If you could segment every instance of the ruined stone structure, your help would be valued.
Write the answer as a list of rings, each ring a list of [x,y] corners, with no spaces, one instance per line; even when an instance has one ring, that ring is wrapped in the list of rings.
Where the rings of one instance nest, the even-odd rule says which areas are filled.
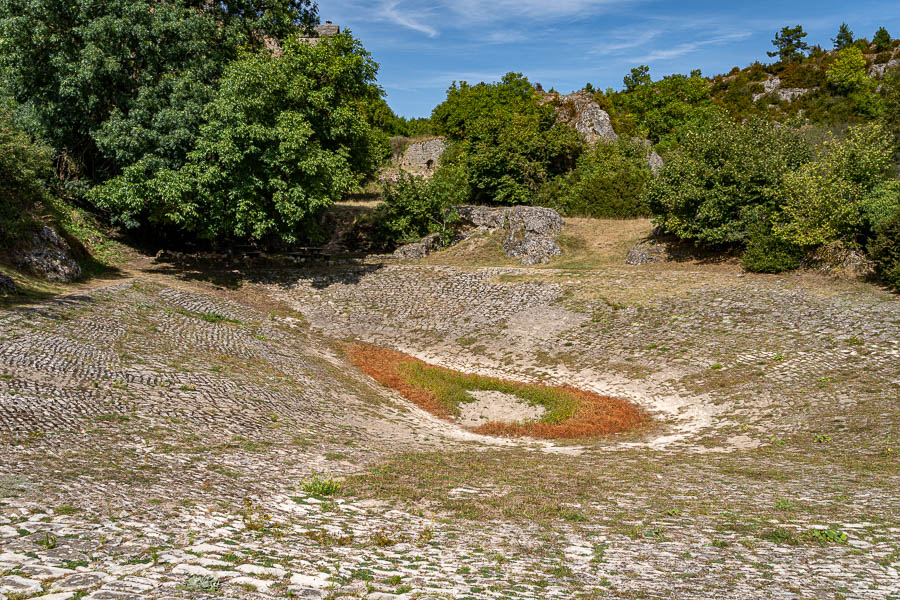
[[[400,159],[400,166],[406,169],[433,171],[437,166],[442,155],[446,148],[446,139],[443,137],[436,137],[430,139],[414,142],[407,147]]]
[[[340,28],[338,25],[334,25],[331,21],[326,21],[325,24],[316,26],[314,29],[316,35],[312,37],[302,37],[298,39],[302,42],[312,45],[316,45],[321,38],[330,37],[340,33]]]

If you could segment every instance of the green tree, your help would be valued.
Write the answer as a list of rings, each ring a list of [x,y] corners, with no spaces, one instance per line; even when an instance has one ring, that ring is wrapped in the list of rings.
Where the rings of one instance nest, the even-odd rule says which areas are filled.
[[[781,31],[777,33],[772,43],[776,47],[776,51],[766,53],[771,57],[777,56],[782,63],[791,63],[802,59],[809,46],[802,40],[809,35],[805,32],[800,24],[793,27],[784,26]]]
[[[226,236],[259,240],[274,237],[293,243],[312,218],[360,182],[362,177],[371,172],[384,150],[365,115],[365,103],[376,99],[380,92],[373,82],[378,67],[356,39],[346,32],[313,46],[286,40],[282,57],[266,52],[246,53],[227,67],[211,102],[206,106],[195,147],[180,168],[155,169],[140,161],[125,169],[124,173],[91,191],[90,198],[113,215],[114,220],[132,228],[146,222],[173,227],[208,239]]]
[[[238,47],[262,47],[265,37],[280,39],[294,34],[298,27],[312,25],[317,19],[315,6],[307,0],[225,0],[217,3],[203,0],[112,0],[101,2],[94,0],[0,0],[0,74],[4,88],[26,109],[30,110],[39,129],[38,133],[72,164],[82,164],[87,175],[103,179],[142,159],[147,167],[162,168],[178,166],[193,143],[202,114],[225,65],[237,56]]]
[[[877,52],[883,52],[889,49],[893,40],[885,27],[880,27],[875,34],[873,40],[874,45]]]
[[[613,112],[617,118],[622,118],[621,112],[637,126],[634,134],[650,139],[654,143],[658,143],[665,137],[671,134],[678,126],[691,119],[696,112],[710,107],[712,103],[708,82],[697,72],[688,77],[680,74],[669,75],[657,81],[638,86],[630,92],[617,94],[612,97]]]
[[[854,42],[853,33],[850,29],[848,24],[845,22],[840,25],[837,37],[832,39],[835,50],[842,50],[851,46]]]
[[[452,84],[444,102],[434,109],[432,120],[437,132],[458,143],[445,161],[460,166],[466,173],[471,202],[481,203],[519,204],[530,203],[543,183],[572,168],[583,147],[582,140],[576,131],[568,125],[558,124],[556,112],[550,103],[541,103],[531,84],[521,74],[509,73],[498,83],[471,86],[464,82]]]
[[[858,48],[851,46],[841,51],[827,72],[827,81],[838,93],[847,94],[865,88],[868,82],[868,77],[866,71],[866,59]]]
[[[631,69],[629,74],[624,77],[623,82],[626,92],[630,92],[636,90],[639,86],[650,84],[652,80],[649,71],[649,66],[645,65],[641,65],[638,67]]]
[[[796,131],[788,127],[777,127],[763,120],[752,120],[744,125],[719,113],[708,113],[701,119],[687,123],[677,131],[679,147],[671,153],[659,176],[649,183],[647,202],[656,222],[669,232],[681,238],[707,245],[730,244],[744,244],[752,227],[767,220],[777,207],[775,191],[785,173],[791,172],[810,159],[811,149]]]

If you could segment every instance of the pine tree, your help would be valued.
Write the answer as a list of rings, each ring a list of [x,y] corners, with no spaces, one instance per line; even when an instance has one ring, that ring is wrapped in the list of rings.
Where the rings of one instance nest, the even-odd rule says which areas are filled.
[[[880,27],[873,38],[873,42],[877,51],[882,52],[888,49],[892,43],[892,39],[888,31],[884,27]]]
[[[810,48],[803,40],[807,35],[800,24],[794,27],[783,27],[772,42],[777,49],[775,52],[767,52],[768,56],[773,57],[778,56],[781,62],[786,63],[797,61],[804,57],[803,53]]]
[[[845,22],[841,24],[837,37],[832,39],[832,41],[836,50],[843,50],[854,43],[853,33],[850,29],[848,24]]]

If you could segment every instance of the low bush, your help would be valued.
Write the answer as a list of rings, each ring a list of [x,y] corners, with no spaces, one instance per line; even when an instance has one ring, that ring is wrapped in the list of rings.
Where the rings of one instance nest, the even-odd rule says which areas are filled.
[[[885,282],[900,292],[900,209],[896,209],[891,216],[879,224],[876,230],[875,237],[869,246],[869,252],[876,264],[877,272]]]
[[[758,226],[751,228],[746,248],[742,256],[743,265],[750,272],[775,274],[797,269],[804,254],[803,248],[792,244],[779,238],[772,233],[771,228],[763,224],[759,224]]]
[[[465,202],[468,194],[464,171],[459,166],[446,166],[438,169],[431,180],[411,175],[403,175],[396,184],[386,186],[384,194],[384,202],[379,208],[375,216],[378,241],[384,247],[417,241],[423,237],[432,233],[440,233],[444,242],[449,241],[454,224],[459,220],[454,207]]]
[[[745,125],[719,113],[706,113],[704,117],[687,124],[676,133],[680,148],[671,153],[659,176],[649,183],[647,197],[648,206],[658,223],[667,231],[683,239],[706,245],[744,244],[748,236],[748,227],[765,219],[777,208],[777,199],[773,194],[785,173],[795,170],[811,158],[811,149],[795,129],[777,126],[761,120],[752,120]]]
[[[878,184],[863,200],[861,206],[863,217],[863,221],[869,235],[874,235],[878,228],[900,210],[900,180],[892,179]]]
[[[575,170],[550,182],[543,187],[536,200],[536,204],[553,208],[567,216],[582,216],[598,218],[628,218],[648,216],[649,211],[644,201],[645,189],[651,178],[651,172],[646,159],[649,149],[641,143],[621,139],[612,143],[599,143],[579,158]]]

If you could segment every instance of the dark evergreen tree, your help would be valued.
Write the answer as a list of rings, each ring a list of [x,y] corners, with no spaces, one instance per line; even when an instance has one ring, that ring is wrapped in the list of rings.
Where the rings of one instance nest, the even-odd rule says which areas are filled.
[[[888,49],[892,43],[892,39],[885,27],[880,27],[873,38],[873,42],[877,51],[882,52]]]
[[[840,27],[837,36],[832,41],[836,50],[843,50],[854,43],[853,33],[850,29],[848,24],[845,21]]]
[[[804,57],[804,52],[809,51],[809,46],[803,40],[808,34],[804,32],[801,24],[794,27],[784,26],[781,31],[776,34],[775,39],[771,41],[777,50],[773,52],[767,52],[768,56],[773,57],[777,56],[782,63],[788,63],[800,60]]]
[[[624,77],[623,82],[626,92],[631,92],[638,88],[639,86],[651,83],[652,79],[649,73],[649,67],[645,65],[641,65],[638,67],[632,68],[629,74]]]

